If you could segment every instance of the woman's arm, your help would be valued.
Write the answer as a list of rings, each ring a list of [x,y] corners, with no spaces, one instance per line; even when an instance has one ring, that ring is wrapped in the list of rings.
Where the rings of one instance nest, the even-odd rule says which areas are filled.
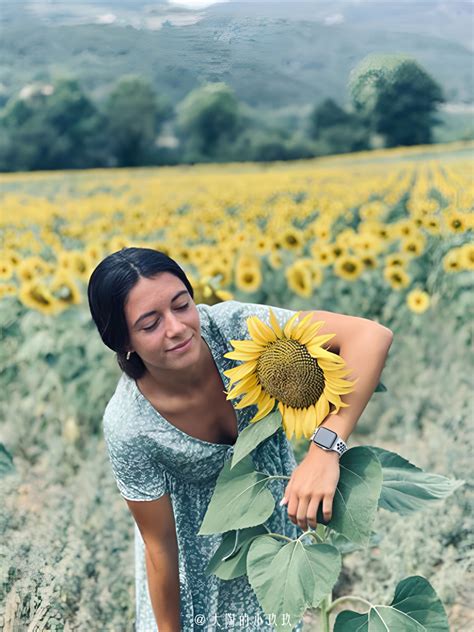
[[[380,379],[393,338],[393,332],[388,328],[374,321],[327,312],[316,312],[315,320],[325,320],[325,326],[318,331],[318,335],[326,333],[335,333],[330,350],[338,354],[345,360],[346,366],[353,371],[344,379],[351,380],[358,378],[355,388],[352,392],[342,396],[344,403],[348,404],[348,408],[341,408],[337,414],[329,414],[321,425],[337,432],[346,442],[366,406],[373,394]],[[308,454],[325,452],[312,441]]]
[[[334,333],[329,350],[340,355],[352,371],[345,379],[352,380],[358,378],[355,389],[350,393],[342,396],[348,407],[340,409],[337,414],[329,414],[320,425],[336,431],[346,442],[377,386],[393,339],[393,334],[391,330],[371,320],[323,311],[316,311],[312,320],[325,322],[324,326],[318,331],[318,335]],[[282,504],[288,503],[288,514],[291,520],[305,531],[309,526],[313,529],[317,527],[316,517],[318,506],[322,501],[322,511],[325,521],[331,520],[333,499],[339,478],[339,456],[336,452],[323,450],[311,440],[307,455],[294,471],[286,488]],[[303,312],[302,317],[309,312]]]
[[[180,590],[177,540],[173,508],[168,493],[155,500],[151,501],[126,501],[139,529],[145,544],[145,558],[148,584],[151,603],[157,625],[160,632],[180,632]]]

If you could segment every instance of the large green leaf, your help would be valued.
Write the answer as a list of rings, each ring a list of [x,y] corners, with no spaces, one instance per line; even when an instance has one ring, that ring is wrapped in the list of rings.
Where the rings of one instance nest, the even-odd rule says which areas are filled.
[[[372,450],[363,446],[348,449],[340,458],[340,476],[333,500],[332,517],[327,525],[353,542],[363,545],[368,545],[374,519],[376,514],[382,483],[382,470],[379,460]],[[318,508],[317,521],[323,522],[321,503]]]
[[[396,453],[378,447],[368,446],[373,450],[381,462],[383,475],[382,489],[378,507],[403,515],[407,515],[415,511],[423,509],[429,503],[444,499],[465,483],[465,481],[448,478],[437,474],[427,473]]]
[[[276,614],[276,631],[292,629],[281,624],[284,615],[289,615],[289,623],[295,626],[308,607],[317,607],[325,596],[331,591],[338,578],[341,567],[341,555],[335,547],[327,544],[303,544],[301,540],[295,540],[286,544],[269,535],[262,535],[253,540],[247,555],[247,570],[249,581],[263,610],[267,615]]]
[[[13,459],[10,453],[6,448],[3,443],[0,443],[0,478],[14,471],[15,470],[15,466],[13,462]]]
[[[251,457],[247,456],[230,470],[230,460],[225,462],[217,480],[215,488],[199,531],[197,535],[205,535],[224,532],[235,529],[241,529],[258,525],[266,521],[271,515],[275,507],[275,500],[270,490],[265,487],[269,475],[255,471]]]
[[[224,580],[229,580],[247,573],[247,555],[249,547],[255,537],[268,533],[268,529],[263,525],[259,525],[251,528],[228,532],[224,535],[220,545],[210,560],[204,574],[208,575],[212,573]]]
[[[231,464],[231,469],[263,441],[276,432],[281,425],[282,419],[280,411],[278,409],[267,415],[262,419],[254,423],[250,423],[239,435],[235,444]]]
[[[343,611],[337,615],[334,627],[334,632],[449,632],[449,626],[447,616],[442,603],[432,586],[423,576],[411,576],[400,581],[396,588],[394,598],[389,606],[379,605],[371,606],[368,613],[362,614],[351,611]]]

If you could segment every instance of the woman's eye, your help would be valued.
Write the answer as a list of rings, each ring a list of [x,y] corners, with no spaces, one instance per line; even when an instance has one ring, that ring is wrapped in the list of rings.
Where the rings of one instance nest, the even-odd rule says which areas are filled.
[[[149,331],[154,329],[157,324],[158,321],[157,320],[154,324],[148,327],[144,327],[143,330],[145,331]],[[178,310],[182,310],[186,309],[189,305],[189,303],[188,303],[184,305],[176,308]]]

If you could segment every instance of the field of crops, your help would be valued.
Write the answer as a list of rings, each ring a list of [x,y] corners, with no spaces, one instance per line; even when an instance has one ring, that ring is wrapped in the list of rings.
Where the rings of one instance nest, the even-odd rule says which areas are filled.
[[[364,594],[379,604],[391,598],[396,581],[407,575],[422,574],[432,583],[446,607],[453,630],[466,631],[474,624],[469,592],[472,563],[471,520],[472,374],[472,339],[474,244],[473,142],[369,152],[295,163],[208,165],[173,168],[1,175],[0,319],[2,331],[0,468],[12,456],[14,469],[1,478],[0,618],[5,630],[131,630],[134,613],[133,558],[133,520],[116,489],[101,436],[101,415],[120,374],[113,354],[101,342],[88,312],[86,285],[93,268],[107,254],[133,244],[162,250],[181,263],[195,289],[195,302],[212,303],[229,298],[305,310],[313,308],[361,316],[380,321],[392,329],[394,339],[382,378],[388,392],[375,393],[348,443],[377,445],[397,452],[424,469],[468,482],[442,503],[408,518],[380,512],[375,526],[382,536],[379,545],[345,555],[343,576],[334,594]],[[293,445],[298,459],[307,450],[305,441]],[[309,611],[305,630],[319,629]]]

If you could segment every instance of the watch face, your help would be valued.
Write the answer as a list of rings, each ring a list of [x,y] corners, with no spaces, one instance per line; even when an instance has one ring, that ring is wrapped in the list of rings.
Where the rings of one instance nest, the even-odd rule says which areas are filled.
[[[325,448],[329,449],[333,444],[338,434],[327,428],[321,427],[317,430],[317,434],[315,437],[315,442]]]

